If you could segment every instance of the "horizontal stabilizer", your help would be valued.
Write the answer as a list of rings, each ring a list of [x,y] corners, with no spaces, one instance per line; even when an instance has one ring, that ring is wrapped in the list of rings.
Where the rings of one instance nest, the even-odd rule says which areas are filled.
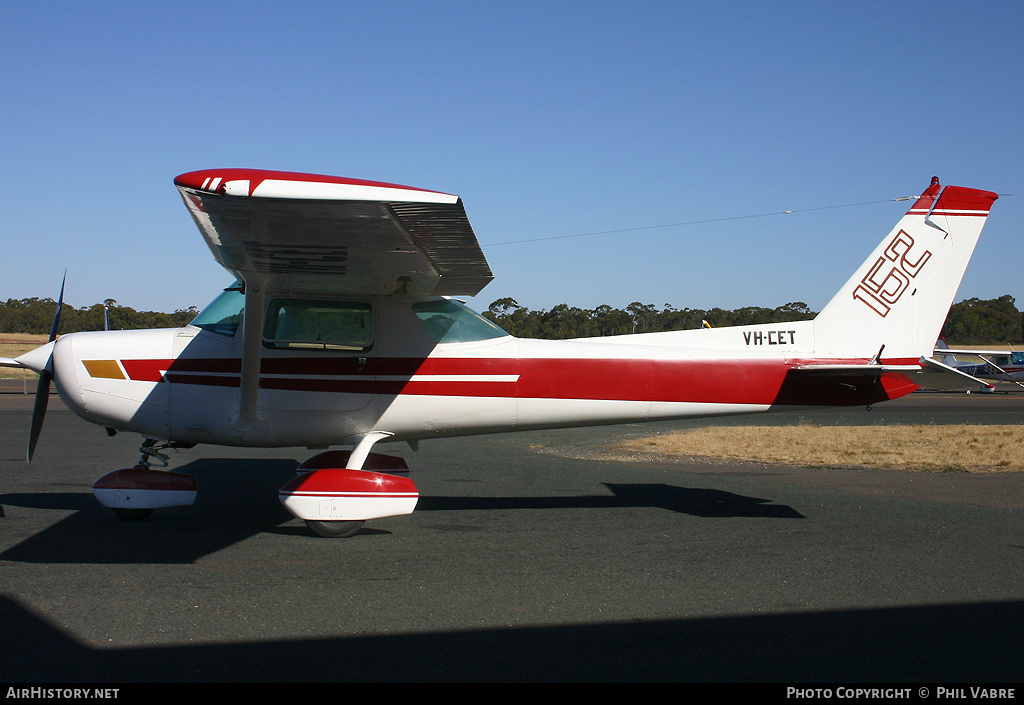
[[[883,373],[917,373],[922,369],[920,365],[859,364],[843,364],[814,364],[797,366],[792,369],[797,373],[812,375],[816,374],[833,376],[875,374],[879,375]]]
[[[789,388],[803,390],[813,385],[819,388],[827,384],[868,395],[880,393],[884,387],[891,387],[894,380],[903,379],[921,388],[955,391],[960,391],[992,386],[990,382],[972,376],[932,358],[922,358],[919,364],[904,365],[880,364],[808,364],[792,368],[787,379]],[[869,399],[865,395],[863,403],[873,403],[882,399]],[[889,384],[882,384],[887,379]]]
[[[919,387],[910,377],[920,370],[920,365],[887,365],[870,364],[809,364],[797,366],[789,369],[774,402],[775,406],[847,406],[868,405],[897,398],[915,390]]]

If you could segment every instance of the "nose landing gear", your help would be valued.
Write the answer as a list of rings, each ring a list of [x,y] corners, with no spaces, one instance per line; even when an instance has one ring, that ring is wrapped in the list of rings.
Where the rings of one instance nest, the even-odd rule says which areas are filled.
[[[96,481],[93,486],[93,493],[102,505],[113,510],[118,517],[125,520],[142,520],[149,516],[154,509],[178,506],[191,506],[195,501],[198,492],[195,480],[190,476],[166,471],[150,469],[152,459],[162,467],[166,467],[168,458],[160,451],[166,448],[179,447],[172,444],[159,444],[153,439],[146,439],[140,449],[142,455],[138,464],[131,468],[125,468],[111,472]]]

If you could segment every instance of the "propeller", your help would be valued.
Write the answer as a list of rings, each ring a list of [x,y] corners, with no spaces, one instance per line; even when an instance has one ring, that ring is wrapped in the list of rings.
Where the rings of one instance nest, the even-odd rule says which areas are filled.
[[[34,403],[27,454],[27,462],[31,462],[42,427],[48,403],[51,383],[54,377],[52,370],[52,344],[50,348],[50,358],[39,372],[39,376]],[[53,343],[56,338],[60,320],[66,276],[66,271],[62,283],[56,311],[50,333],[48,343]]]

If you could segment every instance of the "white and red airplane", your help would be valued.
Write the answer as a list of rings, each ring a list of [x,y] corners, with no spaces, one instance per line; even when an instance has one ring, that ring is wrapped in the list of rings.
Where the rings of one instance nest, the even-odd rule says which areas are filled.
[[[191,477],[151,467],[166,464],[165,448],[201,445],[327,449],[300,466],[296,478],[279,490],[283,504],[320,536],[351,536],[366,520],[412,513],[419,496],[402,459],[369,451],[378,442],[417,442],[435,437],[749,413],[806,405],[868,405],[902,396],[924,385],[922,373],[951,370],[928,360],[996,194],[940,184],[937,178],[813,321],[554,341],[514,338],[450,296],[475,296],[493,277],[458,196],[378,182],[306,174],[227,168],[182,174],[174,182],[215,258],[237,279],[189,325],[175,330],[72,332],[51,342],[6,363],[41,373],[28,457],[36,445],[51,378],[63,402],[84,419],[113,431],[139,432],[144,438],[140,463],[102,477],[93,488],[99,501],[127,518],[195,501],[196,487]]]

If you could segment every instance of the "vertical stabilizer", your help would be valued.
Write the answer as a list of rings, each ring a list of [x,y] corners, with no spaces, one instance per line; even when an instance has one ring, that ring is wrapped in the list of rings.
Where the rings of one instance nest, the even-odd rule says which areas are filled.
[[[942,186],[936,176],[928,188],[814,321],[815,353],[829,356],[885,360],[891,363],[911,363],[931,354],[991,207],[998,196],[993,192],[953,186]]]

